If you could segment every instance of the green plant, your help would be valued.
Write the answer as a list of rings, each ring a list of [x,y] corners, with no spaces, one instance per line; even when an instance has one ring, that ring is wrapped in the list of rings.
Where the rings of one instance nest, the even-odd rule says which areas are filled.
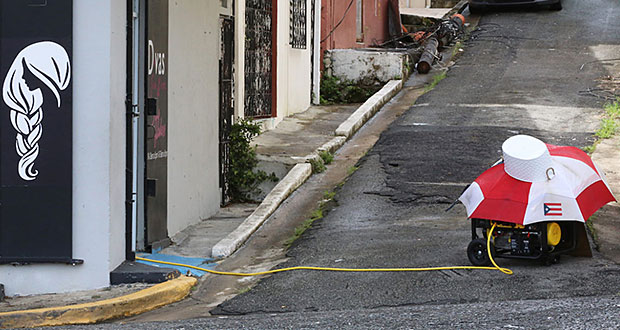
[[[601,120],[601,125],[599,129],[594,133],[597,139],[591,146],[587,146],[582,148],[586,153],[591,154],[595,151],[596,147],[601,140],[604,139],[610,138],[615,135],[620,127],[620,96],[615,101],[608,103],[604,105],[605,114]]]
[[[617,121],[613,118],[606,117],[608,118],[602,118],[601,121],[601,126],[595,135],[601,139],[605,139],[609,138],[615,134],[619,126]]]
[[[346,80],[340,80],[339,78],[329,75],[322,75],[320,90],[321,88],[320,102],[322,105],[333,104],[360,103],[365,101],[377,91],[382,87],[373,85],[368,86],[354,83]]]
[[[587,153],[590,154],[591,154],[595,151],[596,147],[596,144],[596,143],[589,146],[583,147],[582,150]]]
[[[616,101],[605,104],[604,107],[606,114],[608,118],[616,119],[620,118],[620,97],[616,98]]]
[[[242,294],[247,292],[251,290],[251,287],[249,286],[241,288],[238,290],[238,294]]]
[[[292,236],[287,239],[284,243],[285,247],[290,247],[294,241],[296,241],[306,230],[310,228],[315,221],[320,219],[324,217],[326,212],[326,207],[329,202],[334,198],[335,192],[324,191],[324,200],[320,202],[318,208],[312,211],[309,218],[305,220],[302,224],[296,227]]]
[[[461,41],[457,41],[453,47],[452,51],[452,55],[453,57],[457,55],[460,51],[461,48],[462,50],[463,45]]]
[[[325,200],[329,200],[333,199],[336,193],[335,191],[331,191],[326,190],[323,194],[323,199]]]
[[[352,167],[348,168],[347,173],[348,176],[352,175],[355,172],[360,168],[357,166],[350,166]]]
[[[259,185],[266,180],[277,181],[278,179],[274,173],[268,174],[264,171],[255,169],[258,164],[256,156],[256,148],[251,146],[251,140],[261,132],[260,124],[256,123],[251,120],[243,119],[232,125],[230,135],[230,169],[227,174],[227,179],[229,183],[229,195],[232,202],[243,202],[252,200],[252,195],[260,193]]]
[[[319,155],[322,159],[325,164],[328,165],[333,161],[334,157],[332,153],[326,150],[319,151]]]
[[[447,72],[446,71],[442,71],[442,72],[435,75],[431,83],[425,87],[425,92],[427,92],[431,90],[436,87],[437,84],[442,80],[446,78],[447,74]]]
[[[322,160],[314,159],[310,159],[309,162],[311,164],[313,173],[321,173],[325,171],[326,169],[326,167]]]

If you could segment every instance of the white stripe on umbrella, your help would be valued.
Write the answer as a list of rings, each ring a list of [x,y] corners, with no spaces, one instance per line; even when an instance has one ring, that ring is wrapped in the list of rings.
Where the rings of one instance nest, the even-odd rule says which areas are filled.
[[[478,183],[473,182],[465,191],[460,198],[461,202],[467,206],[468,217],[470,217],[473,212],[484,199],[484,195]]]
[[[559,156],[552,156],[553,161],[557,164],[561,165],[556,170],[557,176],[565,179],[571,183],[570,191],[574,194],[570,197],[576,197],[584,191],[587,187],[602,179],[596,171],[586,164],[578,160],[572,158]]]

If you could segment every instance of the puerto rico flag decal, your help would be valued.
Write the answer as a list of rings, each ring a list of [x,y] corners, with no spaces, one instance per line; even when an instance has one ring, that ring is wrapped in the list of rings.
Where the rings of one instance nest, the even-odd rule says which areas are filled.
[[[547,216],[562,216],[562,204],[560,203],[544,203],[544,215]]]

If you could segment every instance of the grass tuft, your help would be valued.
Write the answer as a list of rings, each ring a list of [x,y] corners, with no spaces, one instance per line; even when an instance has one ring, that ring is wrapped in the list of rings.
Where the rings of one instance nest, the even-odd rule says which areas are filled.
[[[617,133],[620,128],[620,97],[614,101],[604,105],[605,114],[601,120],[601,124],[600,128],[596,131],[595,135],[598,139],[590,146],[584,147],[583,150],[589,154],[592,154],[595,150],[597,145],[601,140],[611,138]]]
[[[349,176],[356,172],[359,168],[359,166],[353,166],[349,167],[347,171],[347,175]]]
[[[435,75],[431,83],[425,87],[425,92],[427,92],[435,88],[439,82],[447,77],[447,73],[446,71],[442,71],[442,72]]]
[[[297,226],[294,230],[293,236],[289,237],[284,243],[287,248],[291,246],[307,229],[311,228],[313,223],[317,220],[321,219],[325,216],[326,212],[326,208],[329,202],[333,200],[337,192],[333,191],[326,190],[323,194],[323,200],[319,204],[318,208],[311,213],[309,218],[304,221],[301,225]]]
[[[619,96],[616,100],[616,101],[605,104],[604,107],[607,117],[612,119],[616,119],[620,118],[620,98]]]
[[[608,118],[605,118],[601,119],[601,126],[595,135],[600,138],[602,139],[606,139],[612,137],[616,132],[618,128],[618,123],[616,119],[607,117]]]
[[[330,152],[326,150],[321,150],[323,151],[319,151],[319,155],[322,159],[325,165],[329,165],[334,159],[334,155]]]

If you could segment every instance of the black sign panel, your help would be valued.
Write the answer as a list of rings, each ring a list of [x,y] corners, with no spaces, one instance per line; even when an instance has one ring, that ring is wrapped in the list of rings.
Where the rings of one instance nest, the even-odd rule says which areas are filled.
[[[71,262],[72,252],[72,60],[72,0],[0,0],[0,82],[2,86],[0,105],[0,263],[15,262]]]
[[[147,46],[146,71],[147,76],[146,83],[147,98],[146,135],[146,204],[146,236],[147,244],[152,245],[167,238],[167,175],[168,145],[167,141],[168,109],[168,0],[152,0],[147,2]]]

